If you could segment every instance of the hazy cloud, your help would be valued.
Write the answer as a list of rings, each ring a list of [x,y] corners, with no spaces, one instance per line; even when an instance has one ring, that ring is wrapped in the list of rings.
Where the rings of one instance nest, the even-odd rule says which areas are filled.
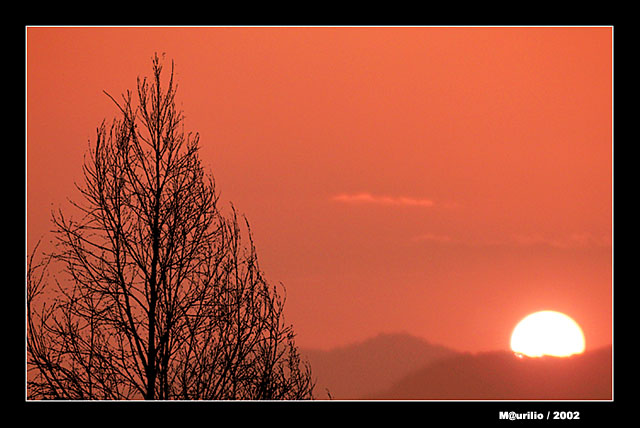
[[[425,234],[420,235],[413,237],[414,242],[415,241],[429,241],[441,243],[452,243],[457,241],[451,237],[447,235],[442,235],[427,233]]]
[[[599,236],[589,233],[578,233],[562,236],[546,236],[539,234],[516,234],[500,239],[489,240],[485,239],[461,239],[445,234],[426,233],[410,238],[415,242],[428,242],[444,244],[457,244],[475,246],[544,246],[562,249],[580,248],[611,247],[612,241],[610,236]]]
[[[547,237],[535,234],[536,235],[513,235],[513,239],[516,244],[523,245],[544,245],[559,248],[599,247],[606,247],[612,244],[610,236],[605,236],[599,237],[589,233],[575,233],[567,236],[557,237]]]
[[[369,193],[348,194],[344,193],[333,197],[332,200],[339,202],[355,204],[372,204],[385,205],[406,206],[429,207],[433,206],[434,202],[428,199],[406,197],[402,196],[396,197],[389,196],[373,195]]]

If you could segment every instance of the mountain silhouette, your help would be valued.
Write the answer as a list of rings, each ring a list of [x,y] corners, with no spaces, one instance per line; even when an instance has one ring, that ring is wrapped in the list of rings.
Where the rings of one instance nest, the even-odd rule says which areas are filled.
[[[389,388],[368,396],[364,399],[405,400],[577,400],[612,400],[612,350],[610,346],[566,358],[550,357],[531,358],[527,357],[518,358],[512,352],[494,352],[475,354],[466,353],[432,363],[407,375]]]
[[[382,334],[359,343],[352,344],[327,351],[307,349],[300,349],[301,355],[309,360],[316,380],[315,396],[319,399],[328,399],[326,391],[328,390],[332,399],[344,400],[361,399],[365,396],[391,387],[394,383],[410,373],[438,360],[456,355],[456,352],[445,347],[432,344],[424,340],[405,333],[395,333],[393,334]]]

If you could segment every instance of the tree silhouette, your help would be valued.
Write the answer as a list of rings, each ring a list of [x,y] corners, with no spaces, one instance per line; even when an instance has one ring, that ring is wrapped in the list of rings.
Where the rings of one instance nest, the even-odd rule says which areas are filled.
[[[119,109],[119,117],[108,127],[104,121],[97,130],[97,139],[83,165],[84,183],[79,188],[83,203],[72,203],[82,215],[77,221],[59,211],[53,215],[56,249],[36,264],[32,252],[27,271],[27,330],[28,398],[36,399],[312,399],[313,385],[309,363],[301,361],[294,339],[293,327],[283,322],[284,299],[261,273],[248,222],[239,220],[234,208],[225,216],[219,208],[213,177],[204,171],[198,156],[199,134],[184,133],[183,113],[176,109],[173,61],[169,78],[162,78],[163,64],[155,54],[151,79],[138,79],[135,97],[128,90],[119,102],[110,96]],[[47,288],[49,263],[61,265],[61,278],[55,277],[56,296]]]

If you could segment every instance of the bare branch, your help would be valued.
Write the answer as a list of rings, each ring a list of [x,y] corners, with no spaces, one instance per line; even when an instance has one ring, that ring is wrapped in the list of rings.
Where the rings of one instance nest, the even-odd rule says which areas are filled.
[[[312,399],[313,385],[309,364],[299,359],[292,326],[284,324],[284,291],[269,284],[260,269],[249,223],[245,218],[241,228],[234,206],[229,217],[221,213],[213,176],[203,170],[199,157],[199,136],[182,130],[184,115],[175,106],[174,63],[165,81],[162,62],[157,55],[152,59],[152,77],[137,79],[136,100],[128,90],[119,102],[105,92],[119,110],[119,118],[108,127],[104,121],[98,128],[95,143],[85,160],[82,185],[78,186],[82,202],[72,203],[83,216],[78,220],[65,216],[61,210],[53,216],[57,248],[36,264],[35,249],[29,258],[27,273],[28,396],[35,399]],[[63,273],[54,279],[58,289],[48,286],[47,268],[54,262]]]

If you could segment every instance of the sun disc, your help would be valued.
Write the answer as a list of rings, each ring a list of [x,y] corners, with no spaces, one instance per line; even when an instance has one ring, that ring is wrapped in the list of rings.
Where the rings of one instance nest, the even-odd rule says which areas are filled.
[[[529,315],[520,321],[516,326],[511,337],[511,349],[517,354],[532,357],[539,357],[544,355],[560,357],[565,357],[583,352],[585,348],[585,339],[581,328],[572,318],[562,313],[554,311],[541,311]]]

